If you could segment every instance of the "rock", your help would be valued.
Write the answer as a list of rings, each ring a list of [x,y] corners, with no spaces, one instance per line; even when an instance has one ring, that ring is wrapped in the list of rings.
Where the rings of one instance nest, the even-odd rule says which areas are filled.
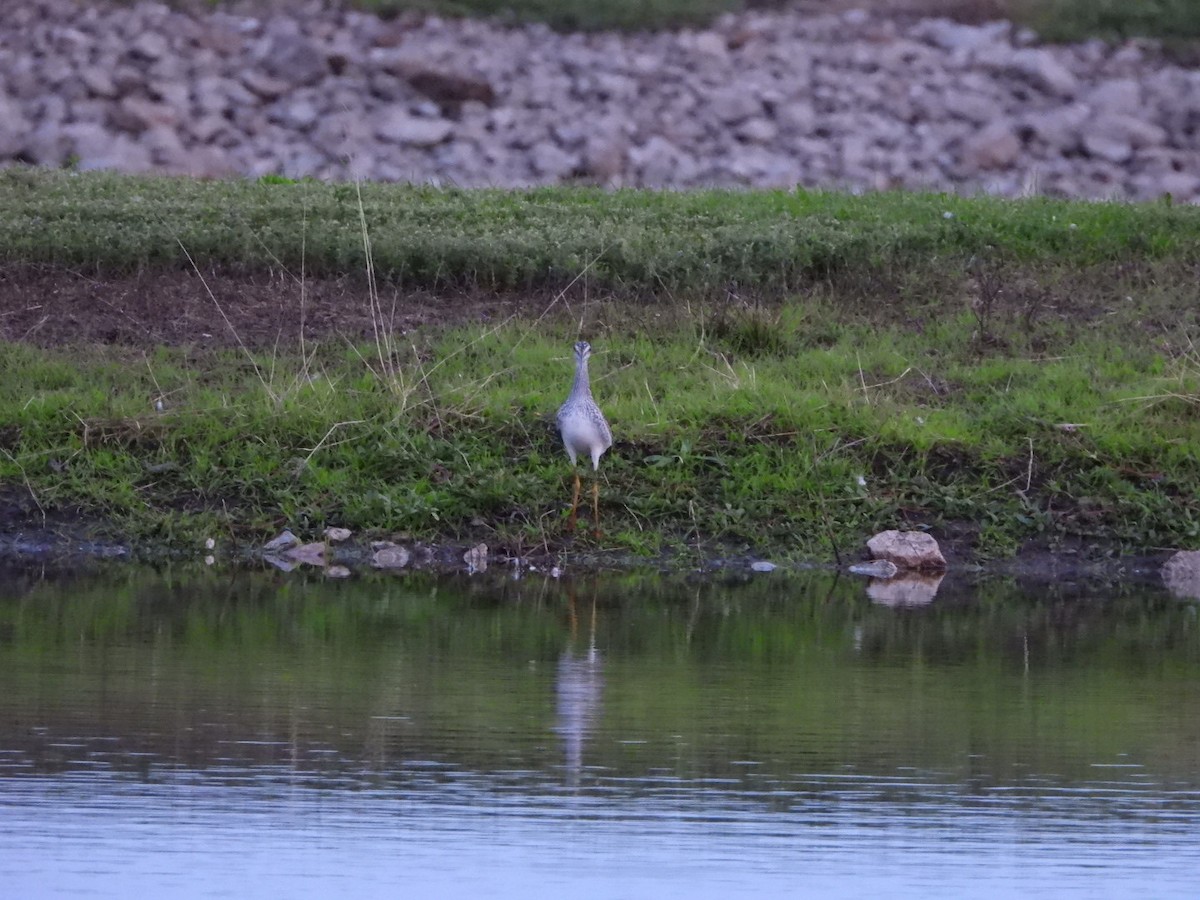
[[[695,164],[691,157],[665,138],[655,134],[644,145],[632,148],[629,153],[630,162],[639,173],[644,184],[648,186],[664,186],[678,179],[681,172],[694,172]]]
[[[69,126],[66,130],[73,140],[79,171],[110,170],[130,174],[146,173],[153,169],[153,161],[149,150],[133,138],[125,134],[111,135],[98,126],[86,124]]]
[[[285,530],[264,545],[263,550],[268,553],[279,552],[289,549],[298,545],[301,541],[289,530]]]
[[[709,31],[697,33],[692,42],[692,48],[699,53],[717,60],[723,61],[727,60],[729,55],[727,41],[722,35]]]
[[[961,157],[962,164],[969,171],[975,172],[1008,168],[1016,162],[1022,150],[1022,143],[1010,122],[1001,120],[982,128],[963,142]]]
[[[774,123],[763,117],[753,117],[743,122],[735,128],[735,134],[740,139],[752,143],[767,144],[773,141],[778,133],[778,128]]]
[[[702,98],[702,103],[707,113],[712,115],[720,122],[726,125],[735,125],[763,112],[762,103],[743,88],[733,87],[716,89],[706,98]]]
[[[134,133],[140,133],[155,126],[164,126],[171,127],[177,124],[178,116],[171,106],[135,96],[128,96],[123,98],[112,111],[110,117],[112,124],[118,128]]]
[[[1083,136],[1082,143],[1083,148],[1089,156],[1118,164],[1128,161],[1133,156],[1133,149],[1130,142],[1120,137],[1102,133],[1088,133]]]
[[[31,125],[17,102],[0,93],[0,161],[16,157],[25,150]]]
[[[78,74],[80,79],[91,95],[104,98],[115,98],[118,94],[117,86],[108,67],[88,64],[81,67]]]
[[[307,97],[291,96],[278,102],[273,109],[269,111],[268,116],[271,120],[297,131],[308,131],[318,120],[320,114],[314,102]]]
[[[473,574],[485,571],[488,565],[488,555],[489,549],[486,543],[481,543],[465,551],[463,558],[469,573]]]
[[[396,144],[420,147],[430,147],[439,144],[447,139],[453,131],[453,123],[443,118],[420,118],[409,114],[406,110],[393,108],[380,116],[375,127],[375,133],[380,139]]]
[[[897,530],[888,530],[875,535],[866,543],[873,558],[888,560],[894,563],[901,569],[925,571],[943,571],[948,567],[935,539],[925,532],[901,532]]]
[[[1200,600],[1200,551],[1179,551],[1167,560],[1161,571],[1163,582],[1173,596],[1181,599]]]
[[[1023,127],[1043,142],[1056,153],[1065,154],[1075,149],[1079,144],[1081,131],[1092,117],[1092,111],[1086,104],[1074,103],[1048,110],[1026,114],[1022,120]]]
[[[1166,142],[1167,134],[1162,128],[1140,117],[1121,113],[1110,113],[1098,117],[1085,129],[1084,140],[1091,136],[1098,136],[1127,143],[1134,148],[1160,146]]]
[[[324,570],[325,577],[336,578],[346,578],[351,576],[351,570],[347,567],[343,565],[329,565]]]
[[[326,566],[326,546],[324,542],[312,542],[305,544],[301,544],[282,551],[280,555],[289,560],[298,563],[321,567]]]
[[[907,607],[927,605],[934,600],[943,576],[939,575],[926,575],[910,572],[895,578],[884,580],[874,580],[866,587],[867,595],[874,603],[895,607],[903,606]]]
[[[170,51],[169,43],[165,35],[153,30],[145,30],[140,32],[134,37],[129,46],[129,54],[134,58],[150,62],[156,61],[167,55]]]
[[[300,35],[292,34],[279,34],[272,39],[262,59],[262,64],[267,73],[295,86],[305,86],[317,83],[329,73],[328,64],[319,47],[312,41]]]
[[[851,564],[847,570],[852,574],[873,578],[884,579],[892,578],[899,572],[899,568],[892,561],[885,559],[876,559],[869,562]]]
[[[953,116],[967,121],[978,126],[996,120],[1002,109],[997,98],[974,91],[963,90],[949,92],[943,100],[944,110]]]
[[[1158,190],[1160,194],[1169,194],[1177,201],[1190,201],[1200,196],[1200,176],[1185,172],[1173,171],[1160,176],[1158,183]]]
[[[155,126],[145,131],[140,140],[150,153],[154,163],[173,173],[184,174],[182,167],[189,154],[184,146],[179,134],[175,129],[165,126]]]
[[[1057,59],[1050,50],[1026,48],[1013,52],[1009,58],[1006,71],[1027,81],[1036,88],[1054,96],[1066,98],[1074,97],[1078,90],[1078,81],[1073,73]]]
[[[250,68],[240,74],[241,83],[253,94],[265,100],[274,100],[286,93],[291,86],[289,82],[281,78],[273,76],[260,69]]]
[[[489,106],[496,102],[496,92],[490,83],[482,78],[466,76],[433,68],[414,66],[401,73],[402,77],[416,90],[428,97],[444,109],[457,109],[464,103],[471,101],[482,103]]]
[[[1128,115],[1135,115],[1141,111],[1142,103],[1142,88],[1135,79],[1126,78],[1104,80],[1087,94],[1086,101],[1091,108],[1102,113],[1114,113]]]
[[[784,131],[799,135],[809,135],[816,126],[818,117],[814,108],[810,102],[802,100],[794,100],[780,105],[776,108],[775,117],[778,127]]]
[[[945,50],[952,51],[971,51],[1003,39],[1012,28],[1008,22],[997,22],[982,26],[971,26],[940,18],[938,19],[927,19],[919,23],[909,32],[910,36]]]
[[[371,545],[374,550],[371,563],[373,567],[383,569],[398,569],[407,566],[410,560],[410,554],[407,549],[390,542],[378,542]]]
[[[612,183],[622,175],[626,163],[627,143],[623,135],[615,131],[607,133],[592,134],[587,137],[582,156],[582,168],[585,174],[590,175],[603,183]]]
[[[755,572],[762,573],[766,573],[774,571],[777,567],[774,563],[767,561],[758,560],[760,561],[755,561],[750,564],[750,569]]]
[[[540,175],[545,176],[559,180],[572,174],[579,165],[579,159],[577,155],[562,150],[554,143],[547,141],[543,141],[534,146],[530,151],[531,163],[533,170]]]
[[[222,116],[214,114],[209,114],[198,117],[187,126],[191,134],[198,140],[204,143],[209,143],[217,139],[221,134],[229,132],[230,122]]]
[[[348,540],[353,535],[350,529],[342,527],[331,526],[326,528],[324,532],[324,536],[327,541],[336,543]]]
[[[0,7],[0,159],[63,165],[84,145],[88,166],[256,176],[266,173],[501,186],[555,183],[580,176],[607,186],[835,186],[854,191],[913,188],[1017,195],[1031,191],[1086,197],[1196,199],[1200,162],[1200,72],[1179,66],[1144,42],[1050,46],[1002,21],[972,26],[944,19],[889,18],[888,12],[812,15],[779,3],[724,16],[707,28],[655,34],[556,34],[541,26],[405,16],[392,23],[317,1],[273,5],[259,16],[201,9],[210,4],[100,3],[74,9],[64,0]]]

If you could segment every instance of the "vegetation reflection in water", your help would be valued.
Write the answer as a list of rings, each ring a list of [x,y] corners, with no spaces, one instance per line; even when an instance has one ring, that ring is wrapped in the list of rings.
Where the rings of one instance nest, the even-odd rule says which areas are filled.
[[[884,774],[911,768],[934,780],[1012,786],[1033,775],[1094,783],[1100,767],[1143,769],[1164,783],[1195,784],[1200,727],[1189,714],[1200,698],[1200,649],[1194,608],[1147,589],[1097,595],[1051,587],[1032,595],[1002,581],[963,591],[947,589],[931,607],[901,611],[869,603],[860,582],[825,573],[694,583],[683,577],[614,576],[583,580],[441,579],[417,575],[333,583],[261,572],[171,574],[118,569],[98,578],[37,579],[9,574],[0,604],[0,661],[8,682],[0,703],[5,750],[23,749],[39,771],[58,771],[98,752],[88,738],[109,740],[107,759],[153,778],[159,765],[283,764],[319,775],[368,770],[378,778],[414,765],[442,764],[484,773],[525,772],[530,779],[578,784],[640,779],[652,773],[685,779],[781,779],[832,773]]]

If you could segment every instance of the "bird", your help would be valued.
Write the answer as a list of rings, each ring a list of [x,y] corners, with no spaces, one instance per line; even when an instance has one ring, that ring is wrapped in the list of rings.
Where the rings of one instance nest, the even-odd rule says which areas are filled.
[[[589,384],[588,362],[592,349],[588,342],[580,341],[574,344],[575,374],[570,393],[558,411],[556,418],[559,431],[574,471],[574,489],[569,528],[575,528],[581,489],[581,481],[577,466],[577,458],[581,455],[590,456],[594,472],[598,472],[601,457],[612,445],[612,435],[608,422],[593,397]],[[593,481],[593,520],[596,536],[599,537],[598,481]]]

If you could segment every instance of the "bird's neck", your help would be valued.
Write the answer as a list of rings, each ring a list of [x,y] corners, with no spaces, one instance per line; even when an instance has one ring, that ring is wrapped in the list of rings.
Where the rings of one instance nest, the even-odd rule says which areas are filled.
[[[572,387],[572,394],[576,394],[591,397],[589,377],[587,363],[586,361],[581,361],[577,366]]]

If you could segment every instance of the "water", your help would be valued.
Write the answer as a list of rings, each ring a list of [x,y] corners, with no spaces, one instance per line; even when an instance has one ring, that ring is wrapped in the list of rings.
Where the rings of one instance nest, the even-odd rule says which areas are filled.
[[[1200,848],[1200,640],[1194,608],[1148,587],[943,585],[935,602],[915,609],[872,604],[860,581],[773,573],[735,584],[623,575],[573,581],[449,579],[410,575],[332,583],[279,573],[163,573],[120,567],[72,577],[0,569],[0,884],[6,897],[593,897],[1054,897],[1195,896]]]

